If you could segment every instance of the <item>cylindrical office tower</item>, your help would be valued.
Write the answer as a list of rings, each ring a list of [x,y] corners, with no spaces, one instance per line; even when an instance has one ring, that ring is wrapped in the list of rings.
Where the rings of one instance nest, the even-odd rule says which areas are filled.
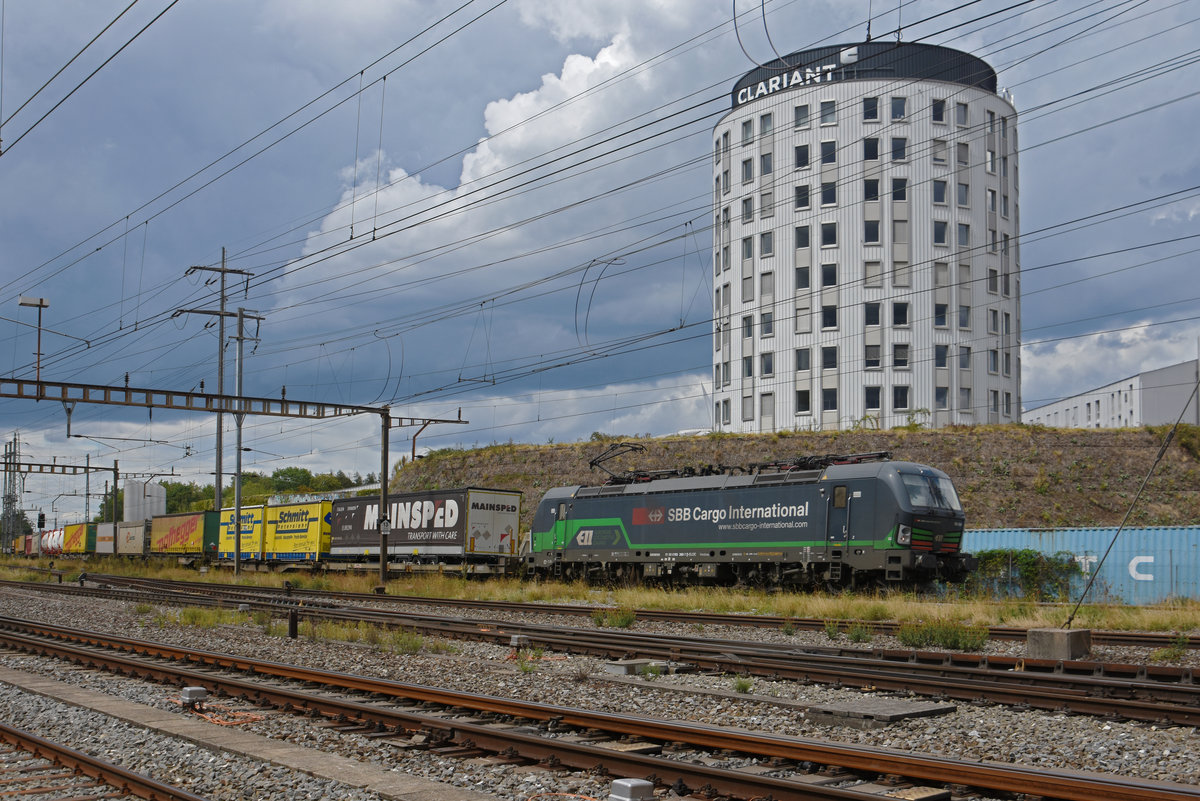
[[[870,42],[799,51],[747,73],[732,89],[732,109],[714,129],[714,430],[756,432],[1012,422],[1020,420],[1019,212],[1016,113],[1007,92],[997,90],[996,72],[981,59],[946,47],[890,42]]]

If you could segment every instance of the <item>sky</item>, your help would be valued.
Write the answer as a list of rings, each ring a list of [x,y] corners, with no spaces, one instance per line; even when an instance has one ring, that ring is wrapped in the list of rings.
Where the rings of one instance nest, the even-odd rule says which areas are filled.
[[[0,377],[32,379],[37,371],[37,309],[19,306],[19,296],[44,298],[40,371],[45,381],[213,393],[217,384],[219,266],[229,270],[226,310],[244,309],[243,395],[388,408],[398,418],[460,419],[420,430],[418,448],[587,440],[592,434],[655,435],[709,427],[711,301],[710,166],[713,127],[729,109],[729,88],[758,62],[808,47],[857,42],[872,37],[945,45],[981,56],[994,67],[1019,112],[1023,401],[1026,408],[1198,355],[1200,286],[1191,267],[1199,241],[1200,151],[1195,146],[1199,1],[1025,2],[746,0],[472,0],[465,2],[260,0],[0,0]],[[212,415],[77,404],[70,416],[58,402],[0,399],[0,432],[32,462],[119,464],[122,475],[211,483],[215,459]],[[380,417],[369,414],[318,421],[247,416],[242,430],[244,470],[292,468],[365,474],[380,471]],[[69,523],[98,508],[79,477],[29,477],[20,505]],[[234,392],[236,321],[227,317],[225,392]],[[389,437],[392,457],[410,451],[415,428],[397,427]],[[225,417],[226,481],[234,465],[235,422]]]

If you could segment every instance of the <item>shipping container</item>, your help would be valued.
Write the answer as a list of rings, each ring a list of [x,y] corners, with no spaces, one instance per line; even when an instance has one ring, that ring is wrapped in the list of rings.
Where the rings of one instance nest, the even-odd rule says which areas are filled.
[[[1088,580],[1095,574],[1095,581],[1086,601],[1090,603],[1111,602],[1134,604],[1151,604],[1179,598],[1200,598],[1200,526],[1184,527],[1155,527],[1124,529],[1113,543],[1117,528],[1030,529],[1003,529],[969,530],[965,533],[965,545],[974,553],[995,550],[1032,550],[1048,555],[1067,553],[1081,567],[1082,575],[1072,582],[1072,600],[1077,600]],[[1111,543],[1112,549],[1103,565],[1098,565]]]
[[[265,557],[265,504],[241,507],[240,542],[240,560],[257,560]],[[235,508],[221,509],[220,518],[219,558],[225,560],[233,560],[235,549],[235,531],[233,525]]]
[[[115,525],[112,523],[98,523],[96,529],[96,542],[95,553],[99,554],[110,555],[115,553]]]
[[[218,514],[209,510],[204,512],[167,515],[153,518],[151,527],[150,552],[157,554],[179,554],[198,555],[216,557],[219,537]]]
[[[64,535],[62,553],[81,554],[96,552],[96,523],[67,524],[64,528]]]
[[[116,538],[116,551],[117,555],[134,556],[146,555],[148,549],[149,541],[149,527],[145,521],[117,523]]]
[[[330,552],[332,505],[330,501],[316,502],[268,506],[266,512],[266,550],[268,559],[283,561],[317,561]]]
[[[512,491],[477,488],[464,488],[394,495],[389,497],[389,516],[391,527],[387,548],[389,558],[416,564],[430,564],[488,566],[493,570],[518,554],[518,527],[521,493]],[[337,558],[379,559],[379,498],[361,497],[334,501],[330,555]]]

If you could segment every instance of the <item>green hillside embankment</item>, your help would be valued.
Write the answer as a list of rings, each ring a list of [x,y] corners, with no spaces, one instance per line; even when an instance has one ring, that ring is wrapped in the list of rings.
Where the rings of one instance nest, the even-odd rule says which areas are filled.
[[[787,460],[801,455],[891,451],[894,459],[924,463],[944,470],[953,478],[962,499],[969,528],[1109,526],[1120,524],[1158,453],[1168,429],[1074,430],[1009,425],[963,427],[935,430],[858,431],[831,433],[793,432],[764,435],[712,435],[654,438],[593,436],[592,441],[546,445],[502,444],[468,450],[442,450],[393,472],[391,492],[471,486],[523,491],[522,528],[527,531],[533,511],[545,490],[554,486],[603,482],[605,473],[588,469],[588,462],[615,441],[630,441],[645,446],[646,451],[626,455],[607,464],[614,472],[632,468],[651,470]],[[1200,523],[1200,427],[1181,427],[1156,469],[1130,519],[1130,525],[1190,525]]]

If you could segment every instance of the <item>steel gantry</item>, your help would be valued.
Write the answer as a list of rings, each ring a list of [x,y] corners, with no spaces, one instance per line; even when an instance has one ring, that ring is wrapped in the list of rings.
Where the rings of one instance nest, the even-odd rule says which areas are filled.
[[[8,378],[0,378],[0,398],[32,400],[57,400],[66,405],[77,403],[197,412],[320,420],[364,414],[379,415],[381,419],[380,544],[379,576],[381,585],[387,581],[387,539],[391,528],[388,516],[388,442],[391,427],[426,426],[436,423],[465,424],[460,411],[457,419],[392,417],[390,405],[379,407],[296,400],[129,387],[122,387]],[[240,571],[240,510],[235,509],[234,536],[234,573]]]

